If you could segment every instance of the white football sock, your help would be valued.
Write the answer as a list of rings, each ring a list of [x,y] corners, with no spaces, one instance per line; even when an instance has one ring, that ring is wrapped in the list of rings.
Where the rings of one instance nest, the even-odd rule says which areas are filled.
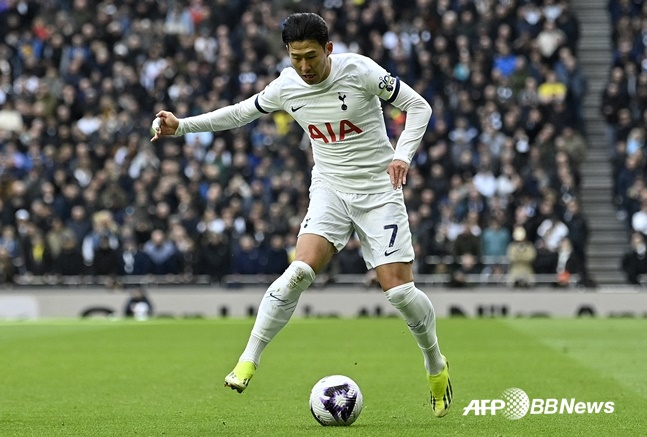
[[[293,261],[283,274],[272,283],[265,293],[258,309],[258,313],[247,345],[239,360],[252,362],[258,367],[263,350],[276,335],[289,321],[297,305],[301,293],[310,286],[315,277],[315,273],[309,265],[300,261]]]
[[[436,328],[435,313],[430,299],[420,290],[416,288],[413,282],[394,287],[386,291],[385,294],[390,303],[402,314],[410,330],[417,342],[423,354],[425,367],[429,375],[435,375],[441,372],[445,365],[440,350],[436,334]]]

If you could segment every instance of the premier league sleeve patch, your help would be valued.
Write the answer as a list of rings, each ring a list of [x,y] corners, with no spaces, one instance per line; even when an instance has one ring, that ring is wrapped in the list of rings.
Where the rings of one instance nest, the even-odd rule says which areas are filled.
[[[400,79],[387,74],[379,78],[378,86],[380,90],[380,94],[387,102],[391,103],[396,99],[399,92],[400,84]]]

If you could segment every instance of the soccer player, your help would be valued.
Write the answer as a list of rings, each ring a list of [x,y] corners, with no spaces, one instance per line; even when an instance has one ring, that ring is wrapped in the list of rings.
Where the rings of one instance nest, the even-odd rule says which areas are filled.
[[[402,315],[422,351],[430,389],[432,411],[440,418],[447,413],[452,401],[452,388],[449,377],[447,360],[441,353],[436,333],[435,313],[430,299],[414,285],[412,267],[414,252],[402,190],[412,158],[426,130],[431,114],[431,107],[418,93],[369,58],[355,54],[334,54],[326,23],[319,15],[312,13],[295,13],[285,19],[282,37],[292,63],[261,92],[241,102],[200,115],[179,119],[169,111],[156,113],[154,141],[163,136],[232,129],[249,123],[265,114],[275,111],[287,111],[310,137],[314,160],[309,206],[298,235],[295,259],[281,276],[269,286],[261,302],[248,342],[233,371],[225,377],[225,385],[239,392],[244,391],[259,365],[262,351],[288,322],[294,311],[301,293],[309,287],[318,273],[338,250],[342,250],[354,232],[358,234],[367,267],[375,269],[378,280],[388,300]],[[407,113],[405,125],[394,149],[387,135],[380,100],[384,100]]]

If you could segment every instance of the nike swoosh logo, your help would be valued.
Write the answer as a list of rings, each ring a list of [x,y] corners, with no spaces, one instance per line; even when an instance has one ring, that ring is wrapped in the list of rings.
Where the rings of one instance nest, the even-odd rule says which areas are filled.
[[[288,302],[287,301],[287,300],[279,298],[279,297],[275,295],[271,292],[269,294],[270,298],[271,297],[277,301],[284,303]]]
[[[384,252],[384,255],[388,257],[389,256],[394,253],[400,250],[401,249],[397,249],[392,251],[391,252],[387,251]]]
[[[296,106],[298,107],[292,106],[291,105],[291,110],[292,112],[296,112],[297,111],[307,105],[302,105],[300,106]]]

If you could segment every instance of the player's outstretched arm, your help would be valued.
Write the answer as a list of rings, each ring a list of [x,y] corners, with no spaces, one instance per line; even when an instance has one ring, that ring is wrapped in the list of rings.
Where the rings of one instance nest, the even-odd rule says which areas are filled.
[[[154,141],[163,136],[181,136],[187,133],[208,132],[214,132],[227,130],[243,126],[257,119],[270,111],[281,109],[278,107],[263,111],[257,101],[259,93],[241,102],[219,108],[213,111],[193,116],[178,119],[172,112],[166,111],[161,111],[156,114],[157,117],[153,123],[152,129],[154,133],[150,141]]]
[[[150,141],[155,141],[163,136],[171,136],[175,134],[179,126],[179,120],[172,112],[166,111],[161,111],[156,114],[156,118],[153,122],[152,127],[154,134]]]

